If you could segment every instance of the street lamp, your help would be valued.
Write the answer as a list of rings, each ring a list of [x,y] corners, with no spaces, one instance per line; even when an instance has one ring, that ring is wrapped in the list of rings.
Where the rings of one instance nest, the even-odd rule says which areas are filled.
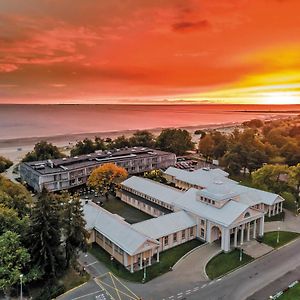
[[[146,278],[146,258],[144,258],[144,271],[143,278],[143,282],[145,282]]]
[[[278,225],[277,238],[277,245],[279,242],[279,235],[280,227]]]
[[[23,298],[23,294],[22,285],[23,274],[20,274],[20,300],[24,299]]]

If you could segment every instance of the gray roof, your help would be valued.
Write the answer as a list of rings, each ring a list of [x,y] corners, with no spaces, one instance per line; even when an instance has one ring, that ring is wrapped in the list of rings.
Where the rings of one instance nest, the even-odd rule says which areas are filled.
[[[181,198],[175,200],[175,205],[179,208],[181,208],[189,212],[191,212],[199,216],[222,225],[227,226],[231,225],[239,216],[249,208],[249,205],[233,200],[226,202],[223,206],[219,208],[209,204],[199,201],[199,190],[194,188],[190,188]]]
[[[132,148],[116,149],[104,151],[97,151],[97,153],[93,153],[71,157],[48,160],[39,161],[31,162],[27,162],[23,163],[33,169],[41,175],[59,173],[65,172],[69,170],[74,170],[85,167],[93,167],[102,164],[102,163],[115,162],[130,160],[137,158],[141,158],[154,157],[160,155],[170,155],[170,153],[158,150],[154,150],[149,148],[143,147],[134,147]]]
[[[151,237],[151,238],[155,239],[172,234],[191,227],[196,226],[195,220],[184,211],[180,211],[172,213],[166,215],[151,219],[138,223],[132,225],[133,228],[146,235]]]
[[[152,248],[160,245],[157,241],[149,237],[142,233],[135,230],[130,224],[126,222],[119,216],[111,213],[92,202],[89,201],[83,205],[84,217],[87,223],[86,226],[87,229],[95,229],[127,253],[131,255],[137,254]]]
[[[204,168],[193,171],[192,172],[172,167],[169,167],[165,172],[165,174],[175,177],[176,179],[181,181],[186,182],[192,185],[196,185],[201,187],[204,188],[215,182],[224,182],[228,183],[237,184],[237,182],[228,178],[228,173],[220,169],[212,169]]]
[[[174,199],[178,198],[183,195],[184,192],[181,191],[177,189],[155,181],[148,179],[140,177],[134,176],[132,176],[121,183],[122,186],[127,187],[156,199],[157,200],[170,204],[172,204]]]

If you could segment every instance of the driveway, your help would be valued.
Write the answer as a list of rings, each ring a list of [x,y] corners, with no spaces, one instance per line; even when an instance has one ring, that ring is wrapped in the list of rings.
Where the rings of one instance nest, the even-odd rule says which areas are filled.
[[[278,230],[278,227],[280,227],[280,230],[283,231],[287,231],[296,232],[300,233],[300,216],[296,216],[291,212],[287,210],[283,210],[285,211],[285,217],[284,222],[281,221],[265,222],[265,232],[276,231]]]

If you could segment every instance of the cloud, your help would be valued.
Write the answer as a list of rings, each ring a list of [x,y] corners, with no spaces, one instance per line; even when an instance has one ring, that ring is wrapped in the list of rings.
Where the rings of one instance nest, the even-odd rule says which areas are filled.
[[[197,21],[195,22],[185,21],[174,23],[172,26],[172,30],[176,32],[186,32],[197,31],[205,29],[210,27],[210,25],[209,21],[204,19],[204,20]]]
[[[7,73],[12,72],[17,70],[19,68],[15,65],[13,64],[1,63],[0,61],[0,73]]]

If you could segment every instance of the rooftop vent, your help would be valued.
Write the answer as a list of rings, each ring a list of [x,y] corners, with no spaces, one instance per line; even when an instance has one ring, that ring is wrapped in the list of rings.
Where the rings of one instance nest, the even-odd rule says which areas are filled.
[[[216,180],[218,181],[213,182],[218,185],[222,185],[223,183],[224,182],[220,181]]]
[[[64,161],[66,161],[68,159],[64,157],[64,158],[61,159]]]
[[[91,154],[87,154],[87,157],[91,157]]]
[[[79,156],[74,156],[75,159],[79,158],[77,157]]]
[[[52,160],[50,158],[47,162],[50,167],[53,168],[54,166],[54,164]]]
[[[207,171],[211,170],[210,169],[209,167],[203,167],[202,170]]]

